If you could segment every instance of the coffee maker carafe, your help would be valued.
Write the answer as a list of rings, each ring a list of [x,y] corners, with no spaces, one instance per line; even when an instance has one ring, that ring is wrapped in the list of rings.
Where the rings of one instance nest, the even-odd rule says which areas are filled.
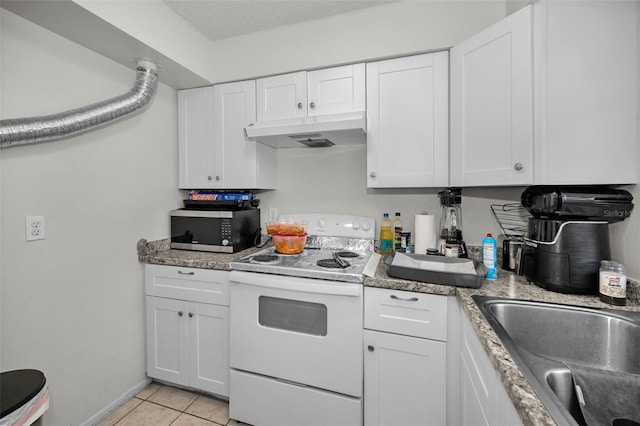
[[[517,272],[540,287],[556,292],[572,294],[598,294],[598,273],[601,260],[610,260],[609,223],[618,222],[629,216],[633,208],[631,194],[626,191],[606,187],[550,186],[533,186],[526,189],[521,196],[522,205],[529,210],[533,217],[529,219],[525,241],[518,254]]]
[[[461,204],[461,188],[450,188],[438,193],[441,205],[441,212],[439,238],[439,248],[440,254],[451,257],[458,257],[467,258],[467,253],[466,245],[463,240],[462,232],[463,228]]]

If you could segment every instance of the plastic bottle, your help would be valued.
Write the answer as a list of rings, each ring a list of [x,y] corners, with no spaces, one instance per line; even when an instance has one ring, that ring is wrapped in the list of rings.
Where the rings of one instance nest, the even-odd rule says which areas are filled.
[[[493,238],[491,233],[487,233],[486,237],[482,241],[482,260],[487,269],[486,278],[490,280],[497,280],[497,241]]]
[[[402,245],[402,239],[401,237],[403,225],[401,218],[401,213],[396,211],[395,215],[395,219],[393,223],[394,233],[394,251],[401,251]]]
[[[384,213],[380,228],[380,238],[381,242],[380,247],[380,253],[384,255],[390,254],[394,252],[394,236],[393,225],[389,217],[388,213]]]

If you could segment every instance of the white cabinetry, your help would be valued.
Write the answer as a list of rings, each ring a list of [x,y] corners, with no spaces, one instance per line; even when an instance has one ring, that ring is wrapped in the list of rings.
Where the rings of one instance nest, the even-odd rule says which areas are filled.
[[[151,377],[227,397],[229,393],[229,295],[228,272],[147,264],[145,270],[147,349],[147,374]]]
[[[451,100],[450,183],[457,186],[502,185],[525,185],[533,183],[532,58],[531,6],[528,6],[451,49],[450,53],[451,71]]]
[[[503,387],[502,383],[464,312],[461,310],[460,330],[461,334],[460,369],[460,407],[461,411],[460,418],[462,426],[491,426],[495,425],[510,426],[522,425],[521,419]]]
[[[396,187],[433,187],[448,185],[448,110],[448,51],[426,54],[367,63],[367,186],[373,188]]]
[[[365,111],[365,67],[363,63],[310,71],[304,71],[262,78],[257,80],[257,122],[350,112]]]
[[[194,89],[178,91],[179,122],[179,187],[183,189],[267,189],[275,187],[276,171],[276,154],[272,148],[247,139],[244,130],[247,125],[255,122],[256,111],[255,96],[255,80],[251,80]]]
[[[477,35],[451,49],[451,185],[470,186],[544,184],[618,184],[638,182],[638,2],[578,2],[542,1],[526,7]]]
[[[402,291],[395,291],[365,287],[364,374],[364,425],[442,425],[446,424],[446,378],[447,297]]]

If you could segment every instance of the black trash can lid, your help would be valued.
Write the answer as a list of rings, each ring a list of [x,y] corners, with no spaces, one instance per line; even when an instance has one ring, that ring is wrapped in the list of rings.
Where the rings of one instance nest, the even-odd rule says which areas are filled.
[[[0,373],[0,418],[7,416],[27,403],[37,395],[42,390],[46,383],[46,379],[44,375],[41,371],[32,369],[23,369],[21,370],[14,370]]]

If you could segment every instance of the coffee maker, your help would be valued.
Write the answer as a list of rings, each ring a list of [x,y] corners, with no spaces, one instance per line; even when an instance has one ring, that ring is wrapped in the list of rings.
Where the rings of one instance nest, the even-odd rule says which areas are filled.
[[[633,206],[632,202],[633,198],[628,191],[602,186],[530,186],[521,194],[521,204],[533,215],[529,220],[523,246],[519,249],[516,272],[524,276],[538,286],[556,292],[572,294],[598,294],[598,273],[601,260],[610,260],[609,224],[621,221],[630,216]]]

